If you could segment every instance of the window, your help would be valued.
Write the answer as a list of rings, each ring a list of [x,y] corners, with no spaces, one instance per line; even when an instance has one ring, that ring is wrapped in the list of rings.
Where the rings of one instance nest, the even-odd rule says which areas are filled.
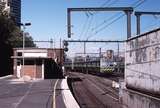
[[[17,52],[17,56],[22,56],[22,52]]]
[[[24,63],[24,65],[34,65],[34,60],[25,60]]]

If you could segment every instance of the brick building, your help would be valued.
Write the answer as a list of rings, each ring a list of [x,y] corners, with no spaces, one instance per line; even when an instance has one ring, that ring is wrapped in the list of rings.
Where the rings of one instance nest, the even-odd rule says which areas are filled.
[[[23,76],[28,76],[33,79],[39,78],[42,79],[51,78],[55,77],[60,76],[62,75],[61,68],[62,64],[63,66],[64,57],[64,53],[63,49],[54,49],[48,48],[50,49],[42,48],[25,48],[24,53],[24,67],[23,64],[23,49],[21,48],[13,48],[14,56],[12,56],[14,64],[13,68],[14,72],[14,75],[18,78],[25,77]]]

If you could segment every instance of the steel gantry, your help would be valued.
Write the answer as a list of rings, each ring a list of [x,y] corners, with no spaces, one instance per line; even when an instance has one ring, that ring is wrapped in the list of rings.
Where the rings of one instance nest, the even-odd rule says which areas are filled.
[[[91,7],[87,8],[68,8],[67,11],[67,24],[68,34],[68,38],[70,38],[72,33],[71,32],[71,12],[80,11],[122,11],[126,13],[127,17],[127,38],[130,38],[131,36],[131,15],[133,11],[133,8],[131,7],[97,7],[99,8],[95,7]]]
[[[160,12],[148,12],[136,11],[135,13],[137,24],[137,35],[139,35],[141,31],[140,32],[141,27],[140,22],[141,21],[140,18],[141,15],[160,15]]]
[[[124,40],[65,40],[63,41],[70,42],[76,42],[85,43],[83,42],[91,43],[95,43],[93,42],[98,43],[122,43],[126,41]]]
[[[68,46],[68,42],[73,42],[73,43],[84,43],[84,54],[86,53],[86,43],[124,43],[125,42],[125,40],[63,40],[63,46],[65,51],[68,51],[68,47],[67,46]],[[119,47],[119,44],[118,44],[118,47]],[[118,48],[119,49],[119,48]]]

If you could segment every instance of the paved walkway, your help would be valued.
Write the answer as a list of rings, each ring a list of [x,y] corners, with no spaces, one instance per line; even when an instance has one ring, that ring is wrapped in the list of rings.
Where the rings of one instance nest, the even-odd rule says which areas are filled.
[[[0,81],[0,107],[3,108],[53,108],[53,104],[52,103],[54,98],[53,93],[56,80],[57,82],[56,91],[55,98],[57,106],[56,108],[65,108],[65,106],[63,102],[61,94],[59,91],[61,89],[58,89],[61,81],[59,78],[58,82],[57,79],[47,80],[39,80],[27,82],[22,81],[22,80],[10,78],[8,80],[8,78]]]

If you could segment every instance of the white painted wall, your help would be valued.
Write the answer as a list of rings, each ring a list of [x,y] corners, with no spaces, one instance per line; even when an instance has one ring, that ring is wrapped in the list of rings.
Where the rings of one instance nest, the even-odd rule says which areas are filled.
[[[42,79],[44,79],[44,60],[42,60]]]
[[[24,57],[47,57],[47,53],[37,53],[29,52],[25,52],[24,55]]]
[[[47,57],[47,50],[45,49],[25,49],[24,52],[24,57]],[[18,49],[20,50],[17,50],[17,52],[22,52],[23,54],[23,50],[22,49]]]

